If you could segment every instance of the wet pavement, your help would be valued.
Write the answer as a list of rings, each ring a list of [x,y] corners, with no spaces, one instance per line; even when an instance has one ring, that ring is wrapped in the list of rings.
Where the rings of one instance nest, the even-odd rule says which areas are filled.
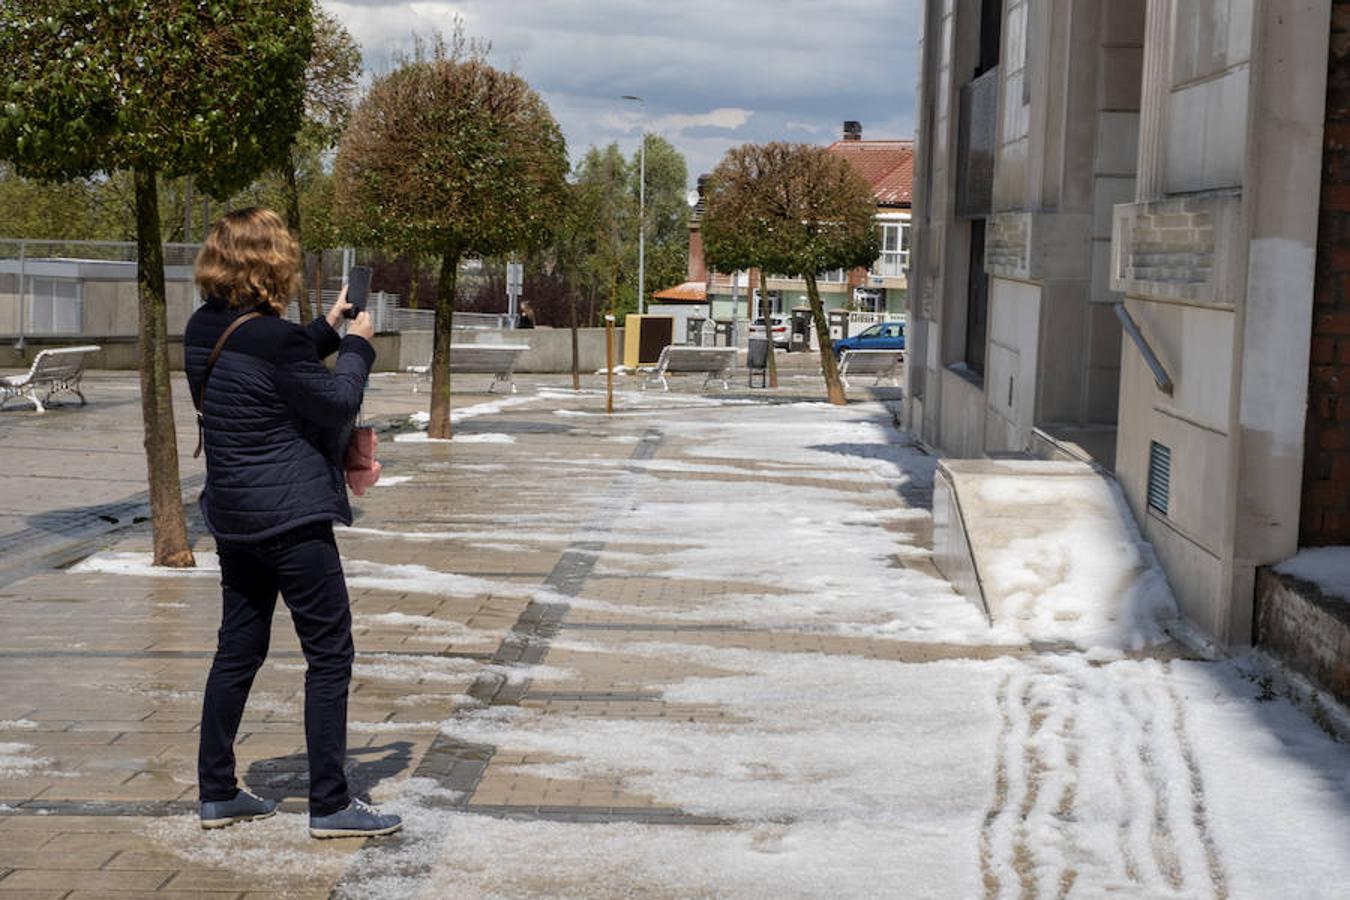
[[[134,379],[108,374],[89,379],[90,407],[0,413],[0,441],[29,449],[0,481],[0,897],[185,896],[895,897],[1254,896],[1270,882],[1244,868],[1243,814],[1257,817],[1265,800],[1255,782],[1300,802],[1312,846],[1296,852],[1275,836],[1267,846],[1268,877],[1291,883],[1278,858],[1311,879],[1297,896],[1319,897],[1343,882],[1350,754],[1299,709],[1238,669],[1180,660],[1174,647],[1137,662],[992,639],[978,613],[939,577],[929,561],[932,459],[893,426],[894,390],[864,391],[846,411],[801,401],[820,396],[818,377],[791,374],[778,392],[643,392],[624,379],[617,415],[605,416],[598,378],[574,394],[563,379],[522,377],[519,395],[488,395],[488,379],[458,378],[456,441],[381,440],[384,481],[355,502],[357,521],[339,534],[352,600],[357,651],[350,707],[349,775],[356,791],[406,817],[404,834],[372,841],[312,842],[304,831],[303,660],[285,614],[277,615],[270,657],[255,684],[238,743],[240,780],[283,805],[277,818],[207,833],[194,818],[197,721],[220,601],[210,539],[193,520],[197,572],[148,570],[149,533],[136,520],[141,467]],[[402,375],[372,378],[367,415],[394,424],[423,406]],[[1207,754],[1236,735],[1249,746],[1276,740],[1286,756],[1242,770]],[[191,417],[180,405],[180,445],[187,447]],[[1105,739],[1126,747],[1112,765]],[[185,481],[201,471],[184,452]]]

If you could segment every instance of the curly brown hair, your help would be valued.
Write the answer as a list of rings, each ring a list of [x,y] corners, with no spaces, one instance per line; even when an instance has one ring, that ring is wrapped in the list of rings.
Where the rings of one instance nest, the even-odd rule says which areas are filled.
[[[280,217],[271,210],[259,207],[249,207],[228,212],[215,223],[197,255],[194,268],[194,279],[204,298],[221,298],[234,308],[247,308],[264,302],[279,315],[284,315],[289,301],[300,290],[300,246]]]

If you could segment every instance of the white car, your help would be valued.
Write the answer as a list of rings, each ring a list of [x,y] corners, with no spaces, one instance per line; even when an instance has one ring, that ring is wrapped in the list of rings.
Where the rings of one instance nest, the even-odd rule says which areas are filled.
[[[775,346],[784,348],[789,345],[790,337],[790,328],[787,316],[773,313],[770,317],[772,322],[772,340]],[[748,333],[750,337],[764,337],[764,319],[762,316],[754,319],[749,326]]]

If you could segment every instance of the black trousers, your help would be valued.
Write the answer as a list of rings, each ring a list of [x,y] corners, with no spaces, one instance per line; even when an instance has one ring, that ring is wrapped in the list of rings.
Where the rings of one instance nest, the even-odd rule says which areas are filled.
[[[345,772],[347,703],[354,652],[348,596],[331,522],[299,528],[259,544],[219,544],[223,607],[216,654],[206,685],[201,725],[198,770],[201,801],[232,799],[238,789],[233,746],[252,683],[268,652],[272,619],[278,591],[288,607],[307,662],[304,717],[310,776],[310,814],[326,815],[344,808],[350,800]]]

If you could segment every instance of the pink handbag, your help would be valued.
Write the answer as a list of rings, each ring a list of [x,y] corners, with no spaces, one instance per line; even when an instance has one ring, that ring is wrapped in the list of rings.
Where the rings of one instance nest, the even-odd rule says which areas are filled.
[[[353,429],[346,451],[345,464],[346,483],[355,495],[362,496],[366,489],[378,482],[381,466],[375,457],[378,440],[374,428],[369,426],[358,426]]]

